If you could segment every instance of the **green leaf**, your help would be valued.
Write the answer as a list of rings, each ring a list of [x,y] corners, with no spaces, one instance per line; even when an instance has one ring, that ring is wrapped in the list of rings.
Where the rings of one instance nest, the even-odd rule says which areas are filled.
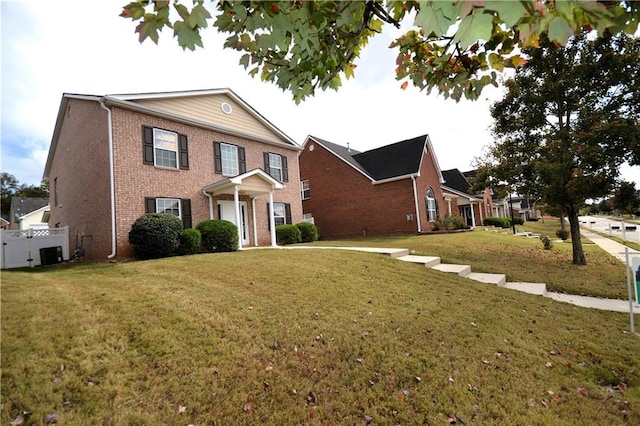
[[[508,28],[511,28],[518,23],[521,18],[526,15],[526,9],[521,1],[485,1],[485,9],[492,10],[498,13],[500,18]]]
[[[184,49],[188,49],[194,52],[196,46],[203,47],[202,41],[198,29],[194,29],[185,23],[181,21],[177,21],[174,25],[174,34],[178,39],[178,44]]]
[[[457,15],[457,8],[449,1],[436,2],[432,1],[419,1],[420,9],[414,21],[414,25],[423,28],[426,34],[434,33],[436,37],[439,37],[445,35],[451,25],[455,22]]]
[[[482,13],[480,9],[474,9],[473,13],[469,15],[461,22],[454,38],[454,41],[460,43],[462,49],[466,49],[477,41],[480,40],[490,40],[493,28],[493,18],[492,14]]]
[[[550,21],[548,31],[549,40],[557,42],[564,46],[566,45],[569,38],[574,34],[572,29],[564,18],[557,16]]]
[[[175,5],[174,3],[174,8],[178,13],[183,20],[187,23],[189,23],[189,19],[190,15],[188,10],[186,6],[182,5],[183,4],[176,3]]]
[[[120,15],[121,17],[130,18],[135,21],[143,17],[145,12],[144,5],[137,1],[135,1],[130,3],[123,7],[123,11]]]
[[[211,18],[209,11],[201,4],[197,4],[191,11],[190,19],[191,27],[193,28],[197,27],[201,28],[205,28],[208,26],[207,19]]]

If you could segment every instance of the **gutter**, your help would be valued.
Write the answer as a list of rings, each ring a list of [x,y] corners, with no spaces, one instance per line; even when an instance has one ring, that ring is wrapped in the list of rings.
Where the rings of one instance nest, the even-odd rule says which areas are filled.
[[[109,259],[113,259],[116,255],[116,224],[115,201],[115,189],[114,166],[113,143],[112,118],[112,112],[104,103],[104,97],[99,102],[101,107],[107,111],[108,125],[108,136],[109,158],[109,168],[110,190],[111,223],[111,236],[112,252],[106,257]]]
[[[213,210],[213,198],[210,193],[206,192],[205,188],[204,190],[203,188],[202,192],[209,200],[209,219],[214,219]]]
[[[413,185],[413,189],[415,206],[417,225],[417,231],[420,235],[421,231],[421,220],[419,210],[418,194],[417,191],[416,174],[412,175],[411,176]]]

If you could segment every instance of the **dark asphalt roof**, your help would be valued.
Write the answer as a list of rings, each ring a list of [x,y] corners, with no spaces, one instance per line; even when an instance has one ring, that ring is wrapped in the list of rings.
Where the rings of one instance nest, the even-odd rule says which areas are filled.
[[[463,174],[457,169],[450,169],[452,170],[441,171],[445,181],[444,185],[450,188],[463,193],[471,195],[470,190],[471,186]]]

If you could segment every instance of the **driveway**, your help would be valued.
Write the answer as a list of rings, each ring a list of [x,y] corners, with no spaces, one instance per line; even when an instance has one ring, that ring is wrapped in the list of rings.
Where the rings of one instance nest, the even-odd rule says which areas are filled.
[[[637,226],[635,231],[628,230],[622,231],[623,222],[600,217],[584,216],[579,216],[580,222],[582,227],[596,231],[605,233],[609,235],[619,237],[631,242],[640,243],[640,225],[633,223],[625,223],[625,228],[628,226]],[[619,229],[614,229],[611,227],[619,227]]]

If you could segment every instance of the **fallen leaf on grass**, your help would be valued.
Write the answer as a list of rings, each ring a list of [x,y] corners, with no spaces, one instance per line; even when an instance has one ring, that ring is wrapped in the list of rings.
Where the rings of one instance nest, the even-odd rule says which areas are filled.
[[[47,415],[46,415],[44,419],[45,424],[52,424],[57,423],[59,419],[59,415],[56,413],[52,413]]]
[[[547,362],[545,365],[548,369],[552,369],[553,368],[553,364],[551,362]]]
[[[536,406],[536,400],[532,398],[528,400],[527,405],[532,408]]]
[[[184,406],[180,405],[179,408],[178,412],[181,413],[185,413],[186,411],[186,406]]]
[[[449,415],[447,419],[449,424],[456,424],[461,423],[459,424],[464,424],[464,421],[456,416],[454,415]]]
[[[588,389],[586,387],[576,388],[576,392],[583,396],[588,396]]]
[[[246,413],[251,411],[252,408],[250,403],[245,403],[243,407],[243,411]]]

